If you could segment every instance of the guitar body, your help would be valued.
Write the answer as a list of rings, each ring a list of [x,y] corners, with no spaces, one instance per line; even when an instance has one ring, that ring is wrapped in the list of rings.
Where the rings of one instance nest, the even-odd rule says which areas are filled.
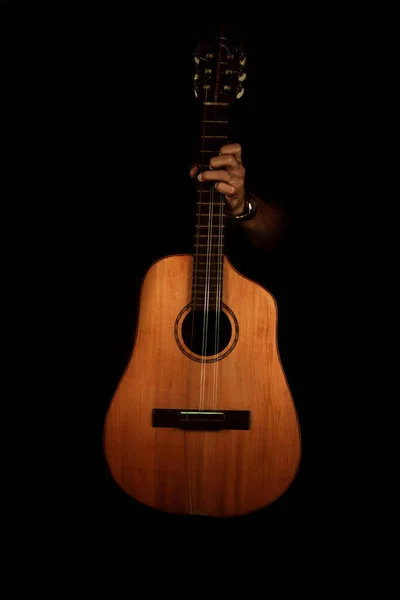
[[[141,290],[136,337],[131,357],[110,405],[104,428],[104,451],[109,468],[116,482],[130,496],[153,509],[176,514],[198,514],[219,517],[242,515],[261,509],[276,500],[288,489],[296,474],[300,459],[300,432],[296,411],[280,360],[277,342],[277,308],[273,296],[261,286],[243,276],[224,258],[224,283],[218,333],[218,344],[209,350],[203,339],[195,342],[191,325],[191,285],[193,273],[193,256],[179,255],[158,260],[147,272]]]

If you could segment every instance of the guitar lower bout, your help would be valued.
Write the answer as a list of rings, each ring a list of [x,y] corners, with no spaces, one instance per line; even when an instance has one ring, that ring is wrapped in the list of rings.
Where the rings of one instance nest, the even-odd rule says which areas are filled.
[[[224,285],[220,315],[194,310],[191,296],[193,265],[193,256],[179,255],[158,260],[147,272],[141,289],[136,337],[131,357],[111,402],[104,427],[104,452],[111,474],[125,492],[140,502],[157,510],[178,514],[201,514],[216,517],[238,516],[259,510],[274,502],[287,490],[297,473],[301,451],[300,430],[294,403],[280,360],[277,342],[277,308],[274,298],[267,290],[243,276],[224,257]],[[208,342],[203,335],[206,321],[210,327]],[[193,331],[198,329],[203,333],[197,338]],[[219,323],[219,338],[214,326]]]

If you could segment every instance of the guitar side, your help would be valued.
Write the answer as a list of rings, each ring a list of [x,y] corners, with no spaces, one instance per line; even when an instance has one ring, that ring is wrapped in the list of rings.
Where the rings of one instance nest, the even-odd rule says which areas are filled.
[[[279,356],[277,341],[277,308],[275,300],[269,292],[234,269],[228,259],[224,258],[223,306],[229,333],[220,352],[205,361],[188,349],[182,326],[190,304],[193,256],[178,255],[161,259],[152,265],[144,278],[140,296],[136,337],[130,359],[109,407],[104,428],[104,452],[109,469],[116,482],[129,496],[154,509],[177,514],[200,514],[218,517],[226,517],[246,514],[260,509],[275,501],[288,489],[296,475],[301,455],[301,439],[297,413]],[[153,409],[173,409],[227,411],[247,411],[250,416],[250,429],[223,429],[216,431],[190,431],[174,427],[156,427],[152,421]]]

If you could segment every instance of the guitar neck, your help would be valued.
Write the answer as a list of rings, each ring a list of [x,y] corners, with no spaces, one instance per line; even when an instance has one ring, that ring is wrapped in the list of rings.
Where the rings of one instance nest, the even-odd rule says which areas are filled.
[[[196,97],[202,104],[199,170],[209,170],[211,158],[219,154],[221,146],[228,143],[229,110],[232,104],[244,94],[243,82],[246,76],[243,70],[246,60],[243,50],[240,32],[228,38],[221,29],[214,40],[200,42],[194,56],[195,69],[194,80],[194,92]],[[204,312],[221,312],[223,278],[224,250],[225,205],[224,196],[216,190],[213,182],[198,182],[197,216],[192,279],[192,308]]]
[[[205,311],[219,311],[222,303],[224,241],[224,217],[225,207],[223,195],[216,191],[213,183],[198,183],[197,196],[196,227],[192,283],[192,302],[194,309]],[[200,170],[205,170],[209,168],[211,158],[219,154],[220,149],[227,141],[229,105],[224,103],[204,102],[201,124]]]

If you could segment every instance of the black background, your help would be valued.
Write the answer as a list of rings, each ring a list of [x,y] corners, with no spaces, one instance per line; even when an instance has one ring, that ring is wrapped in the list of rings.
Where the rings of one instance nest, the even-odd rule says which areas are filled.
[[[299,414],[303,440],[303,458],[297,479],[284,497],[261,513],[223,522],[158,514],[126,497],[113,482],[105,464],[102,445],[104,419],[114,391],[132,350],[140,283],[154,259],[192,250],[193,186],[188,173],[197,142],[196,109],[192,93],[193,45],[202,24],[195,10],[180,21],[166,10],[122,9],[105,4],[81,8],[62,3],[35,13],[38,28],[32,28],[30,52],[24,53],[18,76],[23,78],[22,108],[17,117],[24,125],[24,150],[35,167],[28,185],[42,201],[34,203],[35,214],[46,218],[46,238],[34,235],[47,270],[44,279],[47,292],[40,307],[49,322],[52,336],[39,363],[40,392],[51,389],[51,399],[45,429],[52,441],[44,447],[45,463],[38,461],[46,481],[42,495],[46,522],[50,521],[61,541],[72,533],[75,541],[111,554],[115,543],[144,540],[150,532],[159,545],[171,538],[191,543],[243,533],[251,541],[276,535],[299,545],[312,538],[325,544],[340,532],[351,537],[358,515],[357,500],[361,461],[359,447],[349,449],[361,430],[354,418],[361,401],[355,369],[354,337],[360,305],[351,296],[358,270],[358,251],[349,255],[347,233],[357,233],[350,220],[367,198],[361,191],[370,187],[373,173],[361,165],[373,126],[365,127],[364,90],[370,91],[369,71],[371,64],[366,45],[360,44],[356,22],[348,15],[295,13],[271,8],[238,20],[244,31],[248,66],[245,95],[235,111],[234,134],[243,147],[243,160],[252,186],[261,196],[285,203],[291,213],[293,226],[283,252],[266,257],[242,237],[228,249],[236,268],[272,291],[278,300],[280,352]],[[40,288],[35,270],[33,290]]]
[[[96,515],[110,535],[125,535],[130,527],[152,526],[203,530],[209,528],[211,532],[244,530],[251,534],[300,531],[304,534],[319,533],[321,521],[328,529],[339,517],[332,483],[337,476],[338,444],[331,445],[338,406],[334,382],[327,373],[336,359],[332,337],[336,314],[332,310],[332,295],[339,292],[333,284],[326,290],[326,274],[333,258],[325,240],[330,231],[326,208],[338,183],[331,178],[332,159],[338,172],[343,170],[340,133],[342,87],[337,87],[337,49],[325,46],[324,31],[309,30],[285,19],[244,25],[248,66],[245,96],[234,112],[235,139],[241,143],[249,180],[261,196],[285,203],[291,212],[293,224],[288,252],[266,257],[241,238],[229,246],[231,258],[240,271],[266,286],[278,298],[280,314],[280,350],[302,424],[303,458],[298,477],[286,495],[272,506],[255,515],[226,522],[201,522],[154,513],[125,497],[115,485],[107,471],[102,451],[102,437],[105,414],[132,347],[140,282],[151,263],[164,255],[192,251],[193,187],[188,175],[197,140],[196,110],[191,83],[193,65],[192,52],[198,28],[190,24],[170,24],[166,27],[152,24],[150,31],[126,32],[115,14],[110,22],[95,21],[83,38],[84,53],[78,58],[78,78],[70,91],[72,103],[77,103],[80,127],[77,143],[78,151],[71,156],[71,172],[82,169],[85,188],[78,187],[75,197],[76,215],[83,215],[84,253],[83,287],[88,292],[82,300],[82,328],[76,344],[86,343],[83,359],[83,385],[86,390],[79,401],[78,412],[89,408],[90,426],[86,433],[87,471],[82,489],[77,482],[75,489],[78,511],[84,526]]]

